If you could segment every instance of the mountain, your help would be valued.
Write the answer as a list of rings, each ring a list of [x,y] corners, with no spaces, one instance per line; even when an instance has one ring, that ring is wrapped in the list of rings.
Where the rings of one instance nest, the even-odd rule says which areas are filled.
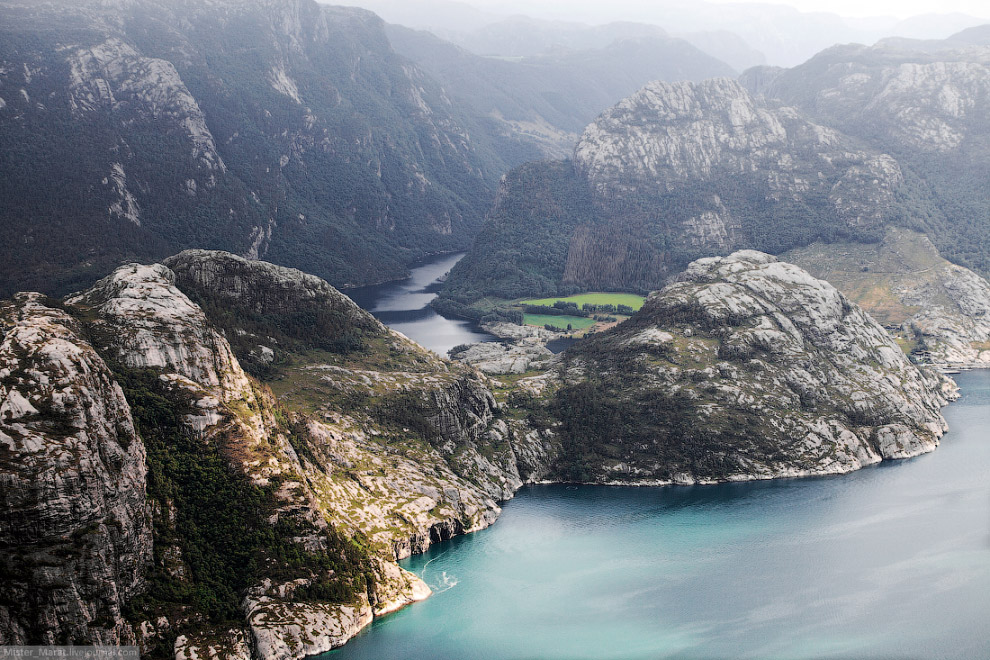
[[[296,270],[215,251],[191,250],[152,265],[126,264],[85,291],[61,301],[29,292],[0,303],[0,500],[0,644],[137,644],[146,657],[304,658],[338,647],[378,616],[429,596],[427,585],[395,563],[438,542],[491,525],[522,483],[537,481],[688,483],[841,472],[934,449],[945,425],[937,409],[952,394],[949,380],[912,366],[883,330],[829,285],[754,251],[695,262],[680,281],[656,295],[631,320],[548,361],[544,374],[497,381],[431,353],[388,329],[323,280]]]
[[[751,46],[740,36],[725,29],[690,32],[675,35],[687,41],[704,52],[728,64],[738,71],[744,71],[755,66],[767,65],[767,59],[764,54]]]
[[[514,166],[530,160],[567,156],[581,131],[600,112],[652,80],[696,80],[733,74],[731,68],[683,40],[666,36],[662,30],[648,26],[603,26],[591,38],[584,33],[592,31],[585,26],[574,34],[573,47],[542,54],[543,43],[522,49],[530,55],[516,58],[482,57],[427,33],[397,26],[388,26],[388,36],[396,51],[412,60],[443,85],[453,102],[467,110],[480,133],[494,136],[493,147],[504,162]]]
[[[684,484],[849,472],[887,459],[908,457],[934,450],[946,426],[938,410],[952,394],[950,380],[914,367],[882,327],[828,283],[811,277],[806,271],[759,252],[741,251],[727,257],[704,258],[691,264],[678,280],[651,296],[635,316],[611,330],[582,341],[564,353],[557,368],[542,379],[543,390],[530,415],[559,434],[562,454],[556,468],[564,479],[622,484]]]
[[[378,615],[429,595],[427,586],[394,563],[439,541],[489,525],[522,482],[543,475],[554,445],[520,421],[498,419],[498,407],[486,381],[473,371],[442,360],[385,327],[321,279],[294,270],[218,252],[190,251],[150,266],[130,263],[66,302],[27,293],[0,304],[0,482],[0,565],[5,587],[0,598],[0,644],[138,644],[151,657],[196,657],[215,647],[231,658],[300,658],[338,647]],[[265,382],[245,373],[241,356]]]
[[[447,36],[467,30],[474,30],[499,21],[507,16],[498,10],[481,10],[467,3],[454,0],[358,0],[351,4],[374,12],[388,22],[418,29],[428,30],[440,36]]]
[[[599,50],[620,40],[669,37],[668,33],[659,26],[632,22],[613,22],[601,25],[588,25],[574,22],[541,20],[523,15],[515,15],[483,26],[452,39],[456,43],[477,54],[510,58],[537,56],[559,51]]]
[[[963,364],[981,364],[990,362],[990,282],[970,270],[945,260],[928,237],[921,233],[898,227],[889,227],[879,243],[818,243],[784,253],[780,258],[802,267],[815,276],[828,281],[877,320],[900,336],[904,348],[920,359],[942,363]]]
[[[878,241],[885,225],[912,215],[923,193],[906,181],[895,159],[810,120],[792,108],[774,106],[752,96],[735,80],[717,79],[696,83],[652,83],[608,111],[587,127],[570,161],[527,164],[504,178],[489,220],[469,254],[452,270],[441,294],[459,311],[483,298],[559,295],[578,290],[654,290],[695,258],[746,247],[777,253],[818,240]]]
[[[22,287],[60,293],[87,286],[125,259],[155,260],[187,247],[213,247],[305,268],[341,285],[384,281],[404,275],[407,263],[423,255],[465,247],[478,229],[502,166],[496,156],[471,138],[468,126],[437,83],[390,47],[382,20],[363,10],[319,5],[311,0],[211,1],[124,0],[113,2],[55,0],[25,3],[9,1],[0,4],[0,239],[4,246],[0,290],[7,294]]]
[[[916,181],[929,192],[930,207],[916,218],[915,226],[928,234],[945,258],[986,275],[990,273],[990,247],[984,239],[990,228],[990,205],[983,191],[990,172],[990,118],[985,101],[990,91],[990,53],[983,29],[972,29],[943,41],[888,40],[871,47],[845,46],[828,49],[797,68],[779,72],[764,84],[763,94],[774,102],[798,107],[819,122],[835,128],[895,157],[908,180]]]
[[[793,66],[802,62],[822,49],[838,43],[858,42],[871,43],[881,38],[894,35],[896,29],[921,31],[911,34],[930,38],[942,38],[949,32],[940,32],[948,25],[960,25],[954,16],[931,18],[919,25],[899,26],[896,18],[881,18],[865,21],[843,17],[835,13],[801,11],[788,5],[761,3],[723,3],[692,0],[664,0],[646,3],[635,0],[620,0],[607,3],[562,4],[548,3],[538,5],[520,0],[475,0],[470,3],[476,9],[503,16],[528,15],[549,24],[557,22],[578,22],[593,25],[603,25],[621,18],[627,21],[658,25],[674,35],[706,31],[730,31],[767,57],[768,62],[775,65]],[[418,2],[425,16],[435,15],[430,2]],[[382,0],[361,0],[371,7],[379,5]],[[971,19],[970,25],[978,24],[979,19]],[[429,29],[430,24],[417,26]]]

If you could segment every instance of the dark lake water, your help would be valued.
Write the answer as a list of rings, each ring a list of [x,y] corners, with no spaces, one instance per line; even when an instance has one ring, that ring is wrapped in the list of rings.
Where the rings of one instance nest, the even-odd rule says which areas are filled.
[[[819,658],[990,659],[990,371],[972,371],[956,377],[965,396],[945,410],[952,429],[935,453],[835,477],[712,486],[649,488],[540,486],[523,489],[492,528],[439,545],[403,563],[435,589],[434,597],[379,620],[326,660],[606,659],[705,658]]]
[[[480,330],[477,325],[465,320],[446,318],[436,313],[428,304],[436,297],[440,287],[440,280],[464,254],[460,253],[430,259],[412,268],[410,277],[403,281],[346,290],[346,294],[360,306],[369,311],[385,324],[420,344],[445,357],[448,350],[460,344],[497,340],[493,336]]]

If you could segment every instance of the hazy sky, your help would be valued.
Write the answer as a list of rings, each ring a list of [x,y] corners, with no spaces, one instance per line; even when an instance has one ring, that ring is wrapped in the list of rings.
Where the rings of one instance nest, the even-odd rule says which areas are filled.
[[[903,18],[918,14],[959,12],[980,17],[990,17],[990,2],[986,0],[796,0],[776,1],[770,0],[769,4],[780,4],[789,5],[803,11],[824,11],[849,16],[876,16],[891,15]],[[753,0],[709,0],[716,2],[740,2]]]
[[[871,16],[895,16],[902,18],[920,14],[957,12],[990,19],[990,0],[764,0],[764,4],[789,5],[803,11],[821,11],[856,17]],[[524,3],[500,0],[463,0],[470,4],[496,11],[508,4],[513,6],[511,11],[518,11],[522,8],[515,5],[522,4],[529,7],[529,14],[540,14],[542,10],[562,10],[591,11],[595,13],[607,12],[606,7],[645,7],[663,3],[650,0],[545,0],[529,0]],[[754,5],[753,0],[707,0],[716,3],[726,3],[743,2]]]

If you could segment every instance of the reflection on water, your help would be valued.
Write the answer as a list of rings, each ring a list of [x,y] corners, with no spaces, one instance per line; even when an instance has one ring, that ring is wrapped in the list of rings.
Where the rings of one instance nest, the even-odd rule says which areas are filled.
[[[460,253],[435,258],[413,268],[410,277],[405,280],[381,285],[351,289],[344,292],[360,306],[369,311],[391,328],[445,357],[448,350],[460,344],[497,340],[493,336],[480,330],[476,324],[463,320],[446,318],[436,313],[429,305],[436,296],[440,287],[440,280],[464,255]]]
[[[422,576],[437,593],[430,599],[383,618],[326,660],[360,659],[463,660],[721,658],[855,658],[987,660],[990,651],[990,371],[972,371],[957,377],[965,397],[944,411],[952,429],[936,452],[906,461],[895,461],[844,476],[709,486],[654,488],[532,486],[505,505],[501,520],[487,530],[435,546],[428,553],[406,560],[404,566]]]

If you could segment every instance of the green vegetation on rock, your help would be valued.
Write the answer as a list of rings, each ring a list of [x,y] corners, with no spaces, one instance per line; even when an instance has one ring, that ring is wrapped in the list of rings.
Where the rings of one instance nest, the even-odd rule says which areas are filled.
[[[263,486],[252,484],[244,474],[234,469],[222,436],[209,439],[192,433],[182,417],[195,412],[186,394],[169,388],[154,369],[136,370],[116,366],[115,373],[130,404],[134,419],[147,451],[148,498],[153,502],[155,554],[146,592],[130,604],[132,621],[139,621],[190,607],[204,625],[238,621],[242,618],[241,603],[246,589],[266,578],[288,580],[303,577],[313,580],[307,593],[315,600],[348,604],[373,585],[374,577],[366,553],[353,542],[329,528],[321,531],[300,520],[279,516],[274,524],[269,521],[276,509],[275,493],[281,484],[278,478]],[[293,538],[304,534],[318,534],[326,542],[320,551],[306,551]],[[152,655],[171,656],[171,646],[167,644]]]

